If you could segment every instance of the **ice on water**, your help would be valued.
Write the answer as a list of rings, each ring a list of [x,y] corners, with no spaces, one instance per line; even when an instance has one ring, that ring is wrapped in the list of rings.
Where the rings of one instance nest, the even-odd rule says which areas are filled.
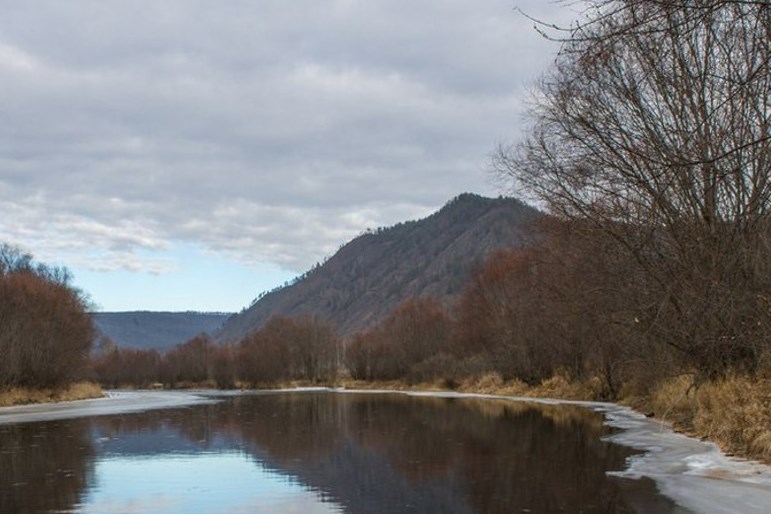
[[[612,474],[633,479],[642,476],[654,479],[660,491],[682,506],[697,513],[710,514],[771,514],[771,467],[759,463],[728,457],[714,444],[675,433],[666,424],[646,417],[628,408],[616,405],[598,404],[593,408],[604,412],[609,425],[623,430],[607,438],[611,441],[641,450],[646,453],[630,457],[627,470]]]

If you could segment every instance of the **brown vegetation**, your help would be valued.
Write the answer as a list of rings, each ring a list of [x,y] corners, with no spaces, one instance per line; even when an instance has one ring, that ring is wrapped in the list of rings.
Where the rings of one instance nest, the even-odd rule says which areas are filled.
[[[99,398],[104,395],[100,386],[91,382],[80,382],[66,386],[50,389],[15,387],[0,390],[0,407],[37,403],[52,403],[57,402]]]
[[[69,274],[66,269],[53,268],[33,262],[32,257],[8,245],[0,245],[0,342],[0,389],[19,387],[34,389],[53,389],[65,386],[77,379],[82,377],[93,335],[93,329],[83,296],[69,285]]]
[[[313,384],[333,382],[338,372],[341,348],[339,339],[331,325],[312,317],[289,318],[275,317],[262,329],[246,337],[237,344],[217,345],[208,336],[200,335],[162,354],[155,350],[122,349],[108,342],[103,344],[99,354],[93,357],[91,367],[94,379],[108,387],[137,387],[142,388],[160,386],[171,387],[203,386],[225,388],[232,388],[237,386],[272,385],[289,381],[302,381]]]
[[[452,366],[454,359],[445,353],[449,351],[447,343],[450,332],[449,320],[438,302],[430,299],[411,299],[402,303],[380,324],[374,329],[357,335],[346,349],[345,362],[352,378],[363,380],[383,380],[406,379],[412,382],[434,378],[437,372],[442,373],[448,372],[447,365]]]
[[[658,417],[685,432],[714,441],[729,453],[757,458],[771,463],[771,382],[768,378],[750,377],[746,375],[733,375],[695,387],[692,376],[684,375],[663,382],[658,386],[647,405]]]
[[[556,216],[586,223],[613,243],[613,250],[627,262],[625,271],[633,281],[632,293],[621,297],[639,324],[646,340],[667,344],[682,366],[693,368],[700,380],[720,378],[735,370],[756,371],[768,341],[771,239],[769,214],[771,150],[769,79],[771,55],[771,5],[758,2],[636,2],[602,1],[590,2],[589,21],[575,30],[564,44],[552,73],[541,84],[538,104],[533,110],[533,133],[520,147],[502,150],[497,159],[499,170],[517,185],[538,196]]]

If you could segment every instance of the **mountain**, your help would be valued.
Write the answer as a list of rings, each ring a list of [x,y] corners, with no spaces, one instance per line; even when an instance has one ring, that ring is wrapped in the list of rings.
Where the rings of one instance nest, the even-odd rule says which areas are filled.
[[[184,342],[201,333],[214,334],[232,314],[226,313],[172,312],[160,312],[135,311],[131,312],[101,312],[91,313],[97,332],[97,341],[104,336],[108,337],[121,347],[164,350]]]
[[[527,226],[540,215],[539,211],[515,199],[509,198],[492,199],[465,193],[448,202],[442,209],[426,218],[368,232],[350,241],[322,265],[310,270],[290,285],[263,295],[248,308],[228,319],[216,337],[221,341],[236,341],[250,332],[258,329],[273,315],[292,316],[310,313],[335,324],[342,334],[348,335],[376,324],[403,300],[414,297],[432,297],[448,303],[459,294],[467,282],[470,270],[482,261],[490,251],[525,244]]]

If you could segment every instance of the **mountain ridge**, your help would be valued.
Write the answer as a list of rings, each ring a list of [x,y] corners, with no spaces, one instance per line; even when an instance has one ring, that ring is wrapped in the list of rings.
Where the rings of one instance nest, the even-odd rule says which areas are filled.
[[[182,312],[137,310],[121,312],[95,312],[91,314],[97,333],[97,344],[101,338],[107,337],[120,347],[140,349],[149,349],[166,350],[186,341],[195,336],[203,333],[214,335],[232,313],[186,311]]]
[[[324,263],[313,268],[289,285],[262,295],[246,309],[228,319],[216,336],[220,342],[233,342],[258,329],[272,316],[314,315],[335,324],[343,335],[348,335],[372,326],[383,318],[402,301],[408,298],[429,297],[448,303],[460,293],[474,265],[481,263],[491,251],[508,247],[520,247],[526,244],[527,226],[542,213],[514,198],[487,198],[469,193],[464,193],[447,202],[441,209],[425,218],[368,231],[345,244]]]

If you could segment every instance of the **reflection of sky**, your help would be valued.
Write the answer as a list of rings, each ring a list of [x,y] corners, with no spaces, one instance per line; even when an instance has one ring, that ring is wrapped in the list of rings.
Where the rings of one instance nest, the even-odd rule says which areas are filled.
[[[124,514],[143,513],[166,514],[238,513],[280,513],[327,514],[338,513],[342,510],[332,504],[322,502],[318,495],[311,492],[284,476],[265,470],[245,456],[237,453],[205,454],[194,455],[156,455],[152,458],[110,458],[99,460],[95,467],[95,486],[85,495],[84,502],[76,511],[84,513],[120,513]]]

